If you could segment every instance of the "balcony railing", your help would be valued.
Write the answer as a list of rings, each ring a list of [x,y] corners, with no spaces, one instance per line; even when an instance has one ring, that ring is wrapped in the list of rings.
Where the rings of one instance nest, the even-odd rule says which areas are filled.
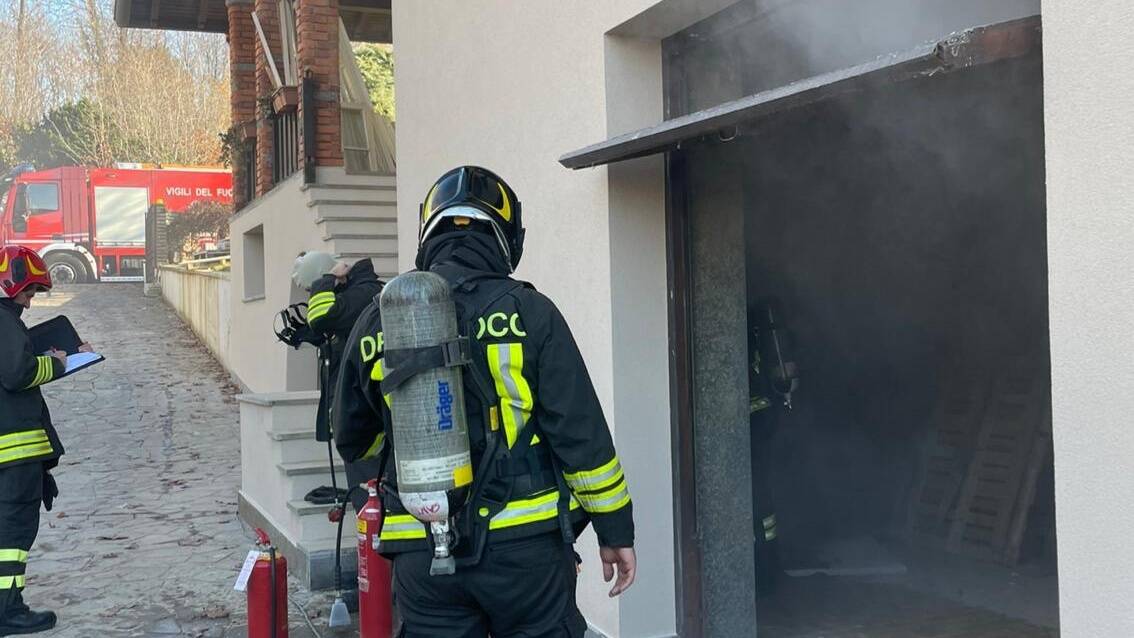
[[[286,179],[299,169],[299,131],[297,114],[295,110],[287,110],[273,115],[273,183],[279,183]]]

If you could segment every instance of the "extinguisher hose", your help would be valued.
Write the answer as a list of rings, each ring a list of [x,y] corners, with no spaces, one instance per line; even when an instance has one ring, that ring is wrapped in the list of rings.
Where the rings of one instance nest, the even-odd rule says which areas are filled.
[[[278,613],[277,598],[278,592],[277,583],[276,560],[276,550],[274,546],[269,546],[271,593],[270,609],[271,611],[271,630],[270,632],[271,638],[278,638]]]
[[[353,486],[347,490],[345,499],[338,505],[339,511],[339,516],[336,540],[335,563],[335,588],[338,594],[341,595],[342,589],[341,546],[343,531],[343,523],[345,516],[345,510],[346,506],[350,501],[351,494],[357,489],[361,489],[361,486]]]
[[[343,521],[345,517],[345,508],[347,503],[351,502],[351,494],[357,489],[362,489],[362,484],[350,487],[347,491],[343,501],[339,505],[339,517],[336,538],[335,565],[335,589],[341,595],[342,588],[341,583],[341,546],[343,530]],[[380,481],[384,474],[389,455],[389,445],[383,447],[380,453],[379,468],[377,474]],[[385,517],[382,518],[382,525],[374,533],[380,536]]]

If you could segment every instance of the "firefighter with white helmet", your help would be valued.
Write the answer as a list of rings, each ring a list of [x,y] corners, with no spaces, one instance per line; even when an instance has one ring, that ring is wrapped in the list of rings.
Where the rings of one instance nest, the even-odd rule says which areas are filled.
[[[378,278],[371,259],[360,259],[352,265],[325,252],[311,251],[298,255],[292,270],[292,280],[296,287],[308,293],[306,320],[306,330],[296,334],[296,346],[300,341],[309,343],[319,349],[320,383],[320,400],[316,416],[316,440],[329,443],[334,425],[332,421],[331,407],[346,340],[361,313],[382,290],[383,282]],[[372,464],[348,463],[345,469],[349,481],[356,484],[374,477],[377,467]],[[365,503],[365,492],[357,492],[353,497],[356,510]],[[320,493],[311,499],[321,502],[328,501],[328,495]]]
[[[397,462],[388,464],[384,477],[387,514],[381,536],[381,551],[395,561],[395,592],[406,638],[461,636],[533,637],[582,636],[587,626],[575,603],[576,557],[571,545],[588,523],[595,527],[606,580],[617,579],[610,595],[619,595],[633,584],[636,568],[632,506],[627,482],[587,369],[566,322],[551,300],[510,276],[521,259],[524,236],[520,203],[511,188],[492,171],[465,165],[443,175],[429,191],[421,208],[417,269],[440,277],[452,292],[437,298],[427,280],[421,288],[423,304],[450,304],[462,337],[436,346],[412,348],[390,344],[383,332],[383,315],[398,279],[390,282],[380,304],[372,304],[360,318],[346,348],[335,410],[337,448],[347,460],[379,456],[393,448]],[[460,395],[447,388],[427,395],[436,405],[437,430],[450,434],[467,425],[469,448],[440,446],[437,462],[460,458],[462,449],[471,449],[471,484],[463,463],[454,463],[449,488],[459,488],[456,498],[428,505],[455,508],[448,515],[455,574],[437,570],[438,526],[422,517],[419,499],[399,498],[400,436],[420,436],[398,420],[407,410],[391,404],[413,394],[401,391],[408,374],[460,364],[464,373]],[[464,415],[451,412],[447,403],[457,396],[463,400]],[[402,442],[418,454],[423,450],[421,439]],[[385,318],[392,339],[395,328],[392,316]]]

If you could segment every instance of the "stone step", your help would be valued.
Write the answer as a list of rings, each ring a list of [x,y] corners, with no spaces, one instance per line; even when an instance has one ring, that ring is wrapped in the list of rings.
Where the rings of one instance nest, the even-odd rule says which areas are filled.
[[[323,187],[315,187],[305,191],[305,198],[308,207],[315,207],[325,203],[351,203],[364,206],[371,205],[391,205],[396,204],[397,200],[396,190],[382,188],[346,187],[333,188]]]
[[[321,458],[316,460],[284,462],[277,463],[277,467],[280,471],[283,496],[286,500],[302,499],[311,490],[321,486],[330,486],[331,482],[325,447],[323,447]],[[342,487],[346,485],[346,478],[341,459],[336,456],[336,479],[338,486]]]
[[[376,217],[372,218],[356,217],[316,217],[315,224],[320,227],[325,238],[340,234],[370,234],[396,236],[397,232],[397,221]]]
[[[311,428],[302,430],[286,431],[279,432],[275,431],[266,431],[265,433],[272,441],[279,442],[284,442],[296,440],[314,440],[314,430]]]
[[[373,219],[392,222],[397,222],[397,211],[394,203],[363,203],[344,201],[323,201],[313,207],[316,219],[320,218],[355,219]]]
[[[280,439],[274,438],[270,444],[273,448],[271,458],[272,462],[287,464],[309,462],[327,464],[327,443],[316,441],[312,427],[305,433],[287,433],[286,438]]]
[[[323,238],[325,242],[331,243],[334,247],[336,253],[363,253],[380,256],[385,255],[392,256],[397,254],[397,235],[387,235],[360,233],[353,234],[340,234]]]
[[[396,175],[378,175],[368,174],[356,175],[348,174],[340,167],[318,167],[316,185],[320,187],[333,186],[378,186],[390,188],[395,188],[397,184]]]
[[[292,519],[292,529],[297,531],[300,542],[307,546],[319,546],[328,541],[333,541],[337,532],[337,523],[333,523],[328,519],[327,513],[334,505],[314,505],[302,499],[289,500],[287,505]],[[352,507],[348,505],[345,509],[345,514],[343,524],[343,547],[356,546],[356,518]]]

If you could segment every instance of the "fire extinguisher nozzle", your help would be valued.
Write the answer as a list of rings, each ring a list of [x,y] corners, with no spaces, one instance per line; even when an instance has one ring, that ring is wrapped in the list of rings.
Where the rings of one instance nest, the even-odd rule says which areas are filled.
[[[341,597],[337,597],[332,606],[328,623],[331,628],[345,627],[351,624],[350,614],[345,603]]]

